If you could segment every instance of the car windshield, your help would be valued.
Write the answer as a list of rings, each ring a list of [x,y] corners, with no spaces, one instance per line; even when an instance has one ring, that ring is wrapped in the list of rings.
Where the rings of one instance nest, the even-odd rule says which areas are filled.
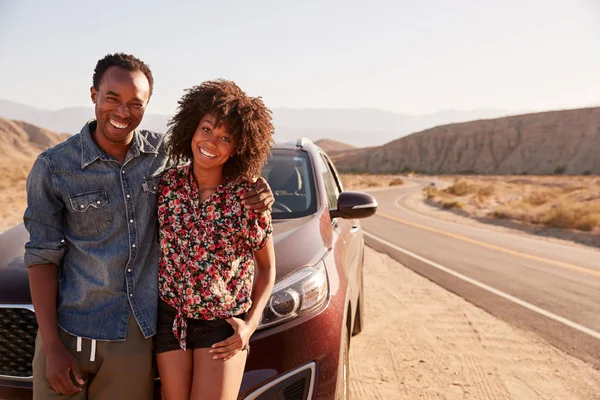
[[[272,219],[278,219],[297,218],[311,214],[316,212],[316,199],[313,178],[309,157],[306,151],[286,149],[272,149],[272,155],[264,166],[261,174],[268,182],[274,194],[275,202],[272,208]]]

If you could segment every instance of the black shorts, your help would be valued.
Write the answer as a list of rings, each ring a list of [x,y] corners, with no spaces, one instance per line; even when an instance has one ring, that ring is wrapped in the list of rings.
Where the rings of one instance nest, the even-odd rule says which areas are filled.
[[[234,331],[230,324],[224,319],[212,320],[198,320],[188,318],[186,349],[209,348],[214,344],[225,340],[234,334]],[[173,332],[173,324],[177,310],[161,300],[158,305],[158,310],[157,333],[154,339],[154,353],[162,353],[181,349],[180,345]],[[244,319],[246,314],[245,313],[236,317]]]

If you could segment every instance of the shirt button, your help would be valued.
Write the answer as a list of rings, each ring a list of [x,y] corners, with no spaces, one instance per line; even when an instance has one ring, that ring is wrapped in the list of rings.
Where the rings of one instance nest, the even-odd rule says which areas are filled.
[[[130,293],[130,297],[133,297],[133,295],[134,294]]]
[[[128,269],[127,272],[131,272],[131,269]]]
[[[129,222],[132,223],[135,221],[132,219],[130,219]]]
[[[80,205],[80,208],[84,209],[82,208],[86,207],[84,205]]]
[[[98,199],[97,204],[101,204],[101,200],[100,202]]]
[[[132,197],[128,194],[125,196],[128,198]]]
[[[125,170],[122,170],[122,174],[125,174]]]
[[[134,244],[132,244],[132,248],[135,248],[137,246]]]

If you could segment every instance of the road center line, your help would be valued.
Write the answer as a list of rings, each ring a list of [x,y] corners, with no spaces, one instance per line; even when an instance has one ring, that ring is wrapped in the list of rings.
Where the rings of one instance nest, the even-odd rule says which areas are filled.
[[[472,284],[476,286],[539,314],[554,320],[586,334],[600,340],[600,333],[584,326],[557,315],[518,298],[464,275],[442,265],[411,252],[370,233],[365,231],[364,234],[370,238],[376,240],[389,247],[405,254],[464,281]]]
[[[375,215],[397,222],[407,225],[425,230],[456,239],[465,242],[489,249],[501,252],[526,259],[532,260],[549,264],[560,268],[567,269],[598,277],[600,277],[600,271],[591,269],[568,263],[529,254],[521,251],[513,250],[474,239],[446,231],[406,220],[377,211]]]

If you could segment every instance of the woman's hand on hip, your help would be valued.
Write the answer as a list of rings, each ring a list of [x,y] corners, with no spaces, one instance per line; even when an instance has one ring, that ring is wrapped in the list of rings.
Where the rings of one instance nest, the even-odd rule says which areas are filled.
[[[232,317],[225,320],[231,325],[234,330],[234,334],[227,339],[213,345],[208,352],[214,354],[213,359],[220,359],[226,361],[241,351],[247,350],[250,338],[255,331],[256,327],[242,319],[236,317]]]

